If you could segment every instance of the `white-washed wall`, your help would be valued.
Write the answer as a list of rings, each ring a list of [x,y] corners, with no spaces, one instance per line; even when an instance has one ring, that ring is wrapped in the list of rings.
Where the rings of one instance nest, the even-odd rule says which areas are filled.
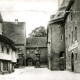
[[[0,53],[0,59],[7,60],[11,60],[11,55],[4,53]]]
[[[16,62],[16,52],[14,50],[12,53],[12,62]]]
[[[8,44],[1,42],[0,43],[0,59],[5,60],[9,60],[13,62],[16,62],[16,51],[13,51],[12,47],[9,47],[9,53],[7,53],[7,46]],[[2,54],[1,48],[1,44],[3,44],[4,48],[4,50]]]

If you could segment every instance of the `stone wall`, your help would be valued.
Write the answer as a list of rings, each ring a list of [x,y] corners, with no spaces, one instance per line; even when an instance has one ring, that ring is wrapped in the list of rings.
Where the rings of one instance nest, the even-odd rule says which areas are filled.
[[[63,23],[55,23],[55,24],[52,24],[48,26],[51,28],[51,31],[48,32],[48,35],[50,35],[51,34],[51,37],[47,37],[52,39],[48,39],[49,42],[50,42],[49,40],[51,40],[51,43],[50,43],[51,44],[51,51],[49,50],[49,48],[48,48],[48,55],[50,59],[49,60],[50,62],[49,62],[49,65],[50,65],[51,69],[58,70],[58,69],[61,69],[59,68],[59,59],[61,58],[59,57],[61,51],[63,51],[65,53],[65,41],[64,42],[65,38],[64,38],[64,26]],[[48,43],[48,47],[50,47]],[[50,65],[51,64],[51,65]]]
[[[65,24],[65,34],[66,48],[66,69],[72,70],[72,66],[71,68],[72,64],[71,65],[72,56],[72,52],[73,54],[73,58],[74,62],[73,67],[74,65],[74,71],[76,72],[80,72],[80,63],[79,65],[80,61],[80,45],[79,47],[80,43],[80,5],[79,7],[80,1],[79,0],[75,0],[75,1],[71,8],[70,12],[67,17]],[[77,29],[78,30],[75,29],[76,27]],[[77,35],[77,40],[76,38]]]
[[[40,62],[44,64],[47,64],[47,48],[39,48],[40,58]],[[27,51],[26,56],[27,58],[25,59],[32,58],[35,62],[36,58],[36,54],[35,56],[36,53],[35,52],[36,48],[27,48],[27,49],[26,53]]]

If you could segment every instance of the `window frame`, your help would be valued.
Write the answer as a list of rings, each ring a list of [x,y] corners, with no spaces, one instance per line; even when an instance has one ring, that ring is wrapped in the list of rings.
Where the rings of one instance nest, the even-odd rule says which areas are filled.
[[[72,36],[72,44],[73,42],[73,31],[71,32]]]
[[[77,53],[75,53],[75,61],[77,61]]]
[[[1,52],[4,53],[4,46],[2,42],[1,45]]]
[[[77,25],[75,28],[75,41],[77,41]]]
[[[63,34],[60,35],[60,40],[63,41]]]
[[[10,52],[10,46],[8,44],[6,48],[8,48],[6,50],[8,55]]]
[[[72,22],[73,18],[73,12],[71,8],[70,13],[70,19]]]

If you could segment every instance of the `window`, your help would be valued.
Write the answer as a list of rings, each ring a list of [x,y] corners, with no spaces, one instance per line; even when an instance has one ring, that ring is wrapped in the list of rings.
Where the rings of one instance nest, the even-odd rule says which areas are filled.
[[[70,11],[71,21],[73,20],[73,11],[72,10]]]
[[[73,42],[73,30],[72,32],[72,44]]]
[[[7,53],[9,54],[10,49],[8,48],[10,48],[8,44],[7,47]]]
[[[75,42],[77,39],[77,27],[75,27]]]
[[[62,57],[64,57],[64,51],[61,51],[59,55],[60,59]]]
[[[69,42],[68,42],[70,46],[71,41],[70,43],[70,34],[69,36],[69,40],[68,38]]]
[[[61,33],[61,41],[63,41],[63,35]]]
[[[5,46],[1,45],[1,52],[4,53],[4,47]]]
[[[9,55],[9,48],[7,48],[7,52]]]
[[[77,60],[77,52],[75,55],[75,60]]]

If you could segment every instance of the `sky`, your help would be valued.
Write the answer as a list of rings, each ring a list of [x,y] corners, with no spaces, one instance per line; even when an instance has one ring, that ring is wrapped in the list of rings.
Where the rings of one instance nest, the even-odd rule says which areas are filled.
[[[31,31],[37,27],[41,26],[45,26],[43,27],[47,28],[48,21],[50,20],[50,15],[51,15],[55,14],[58,8],[58,0],[0,0],[0,11],[2,15],[3,20],[6,21],[11,21],[12,22],[16,20],[14,19],[18,19],[19,22],[26,22],[26,34],[28,38],[28,35]]]

